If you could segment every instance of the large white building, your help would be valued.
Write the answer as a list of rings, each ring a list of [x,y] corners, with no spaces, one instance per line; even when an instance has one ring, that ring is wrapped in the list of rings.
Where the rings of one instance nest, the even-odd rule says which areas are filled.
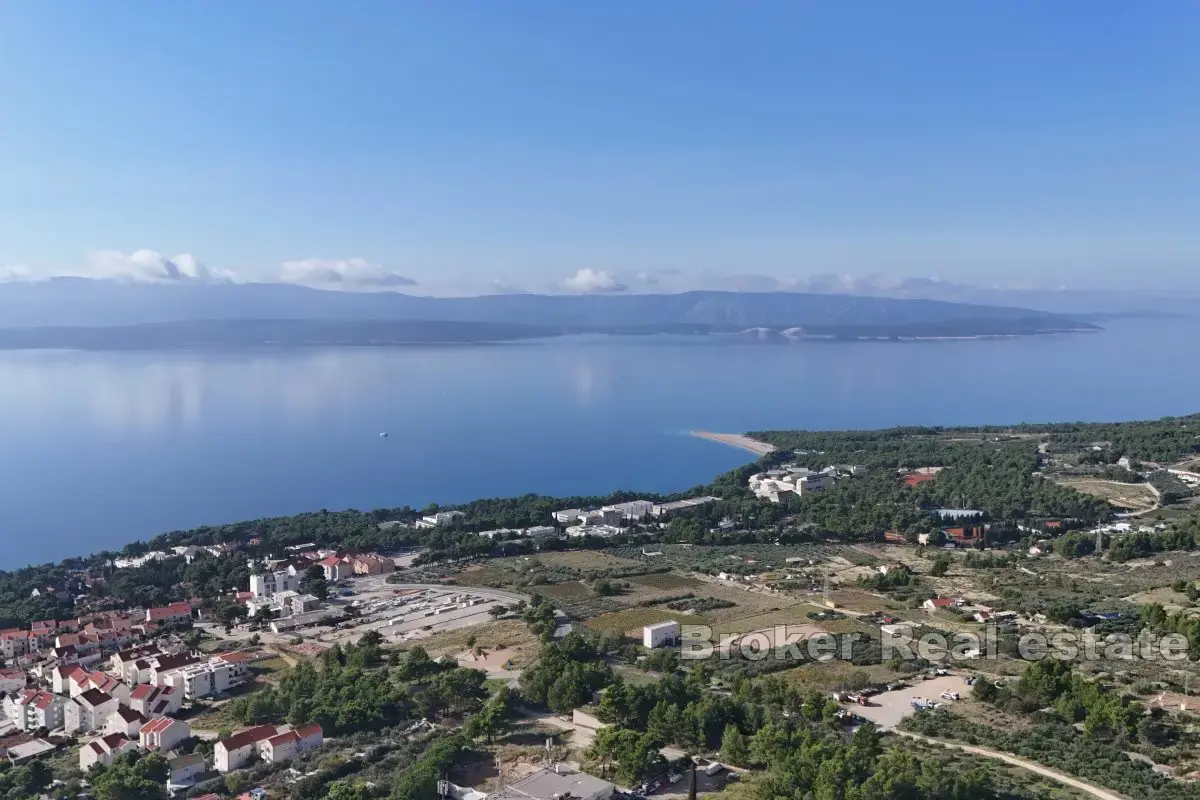
[[[414,523],[415,527],[425,529],[433,528],[443,525],[450,524],[459,518],[465,516],[464,512],[458,511],[444,511],[422,517]]]
[[[650,516],[653,510],[655,504],[653,502],[644,500],[636,500],[632,501],[619,503],[603,507],[601,511],[614,511],[620,514],[623,519],[638,521],[642,520]]]
[[[64,714],[64,727],[70,733],[83,733],[89,731],[98,731],[104,728],[111,714],[117,710],[120,705],[117,699],[97,689],[89,689],[66,703]]]
[[[24,689],[13,695],[4,697],[3,706],[5,714],[19,730],[28,732],[43,728],[53,730],[64,726],[66,700],[62,697],[43,690],[31,689]]]
[[[650,649],[673,645],[678,642],[680,634],[680,626],[678,622],[673,620],[645,626],[643,630],[643,646]]]
[[[250,576],[250,590],[254,597],[260,599],[268,599],[281,592],[288,591],[298,591],[300,587],[301,577],[294,567],[290,566],[286,569],[265,572],[261,574],[254,574]]]
[[[248,666],[245,660],[226,660],[220,657],[215,657],[205,662],[190,664],[160,675],[158,683],[162,686],[169,686],[181,692],[185,699],[192,700],[217,696],[244,682],[248,676]]]

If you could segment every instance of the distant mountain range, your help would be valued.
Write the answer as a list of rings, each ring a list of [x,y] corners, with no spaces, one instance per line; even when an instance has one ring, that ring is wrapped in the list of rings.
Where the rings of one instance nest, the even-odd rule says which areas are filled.
[[[0,347],[169,347],[322,344],[379,344],[496,341],[585,333],[642,334],[656,333],[741,334],[756,340],[819,338],[914,338],[1022,335],[1097,329],[1079,318],[1028,309],[937,301],[785,292],[757,293],[699,291],[676,294],[566,295],[513,294],[458,298],[421,297],[390,292],[360,293],[325,291],[292,285],[184,282],[174,283],[126,283],[72,278],[33,283],[0,284]]]

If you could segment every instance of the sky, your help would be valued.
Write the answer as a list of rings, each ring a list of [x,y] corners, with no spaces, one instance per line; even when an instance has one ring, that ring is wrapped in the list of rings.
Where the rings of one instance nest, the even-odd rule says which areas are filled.
[[[250,3],[14,0],[0,5],[0,279],[72,275],[162,280],[253,280],[438,294],[526,291],[596,292],[803,288],[854,279],[883,284],[910,277],[1001,287],[1200,289],[1200,4],[1182,1],[1093,0],[1086,5],[931,0],[922,4],[677,0],[426,2],[256,0]]]

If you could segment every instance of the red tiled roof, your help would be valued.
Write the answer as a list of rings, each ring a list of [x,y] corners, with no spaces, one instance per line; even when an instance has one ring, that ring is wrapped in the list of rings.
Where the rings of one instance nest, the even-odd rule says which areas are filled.
[[[319,735],[323,736],[323,731],[320,725],[316,723],[313,723],[296,730],[301,739],[305,739],[315,735]]]
[[[291,742],[299,742],[301,738],[297,732],[293,730],[273,737],[267,740],[268,744],[274,747]]]
[[[178,723],[177,721],[167,717],[159,717],[149,721],[140,728],[139,733],[160,733]]]
[[[341,559],[336,556],[330,556],[317,562],[323,566],[333,566],[341,563]]]
[[[100,739],[107,748],[109,753],[131,742],[125,735],[117,733],[104,736]]]
[[[273,725],[261,725],[244,730],[226,739],[218,741],[218,745],[222,746],[228,751],[236,750],[251,744],[271,738],[277,734],[277,727]]]
[[[141,700],[150,697],[155,691],[156,687],[149,684],[140,684],[131,691],[131,699]]]
[[[931,601],[934,606],[939,607],[946,607],[953,606],[955,601],[951,598],[933,598]]]
[[[155,621],[191,614],[192,608],[190,604],[186,602],[179,602],[163,607],[149,609],[147,613],[147,621]]]
[[[215,657],[227,663],[231,664],[253,659],[254,658],[254,654],[242,651],[220,654]]]

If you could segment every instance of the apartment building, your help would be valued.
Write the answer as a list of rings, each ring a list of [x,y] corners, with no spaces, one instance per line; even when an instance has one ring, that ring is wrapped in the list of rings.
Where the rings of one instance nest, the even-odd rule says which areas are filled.
[[[256,599],[268,599],[281,592],[288,591],[298,591],[300,587],[301,576],[293,565],[285,569],[265,572],[261,574],[255,574],[250,576],[250,591]]]
[[[179,711],[182,705],[183,697],[183,692],[170,686],[161,687],[150,684],[138,684],[130,693],[130,708],[147,717],[173,714]]]
[[[4,698],[3,705],[5,715],[20,730],[28,732],[43,728],[51,730],[64,727],[64,709],[67,701],[62,697],[43,690],[26,688]]]
[[[224,693],[245,681],[248,676],[248,666],[244,660],[226,660],[217,656],[205,662],[190,664],[175,670],[160,674],[159,679],[160,685],[172,687],[181,692],[184,698],[191,700],[216,696]]]
[[[104,729],[110,716],[121,706],[116,699],[109,695],[96,689],[90,689],[66,702],[64,713],[64,726],[69,733],[79,733]]]

